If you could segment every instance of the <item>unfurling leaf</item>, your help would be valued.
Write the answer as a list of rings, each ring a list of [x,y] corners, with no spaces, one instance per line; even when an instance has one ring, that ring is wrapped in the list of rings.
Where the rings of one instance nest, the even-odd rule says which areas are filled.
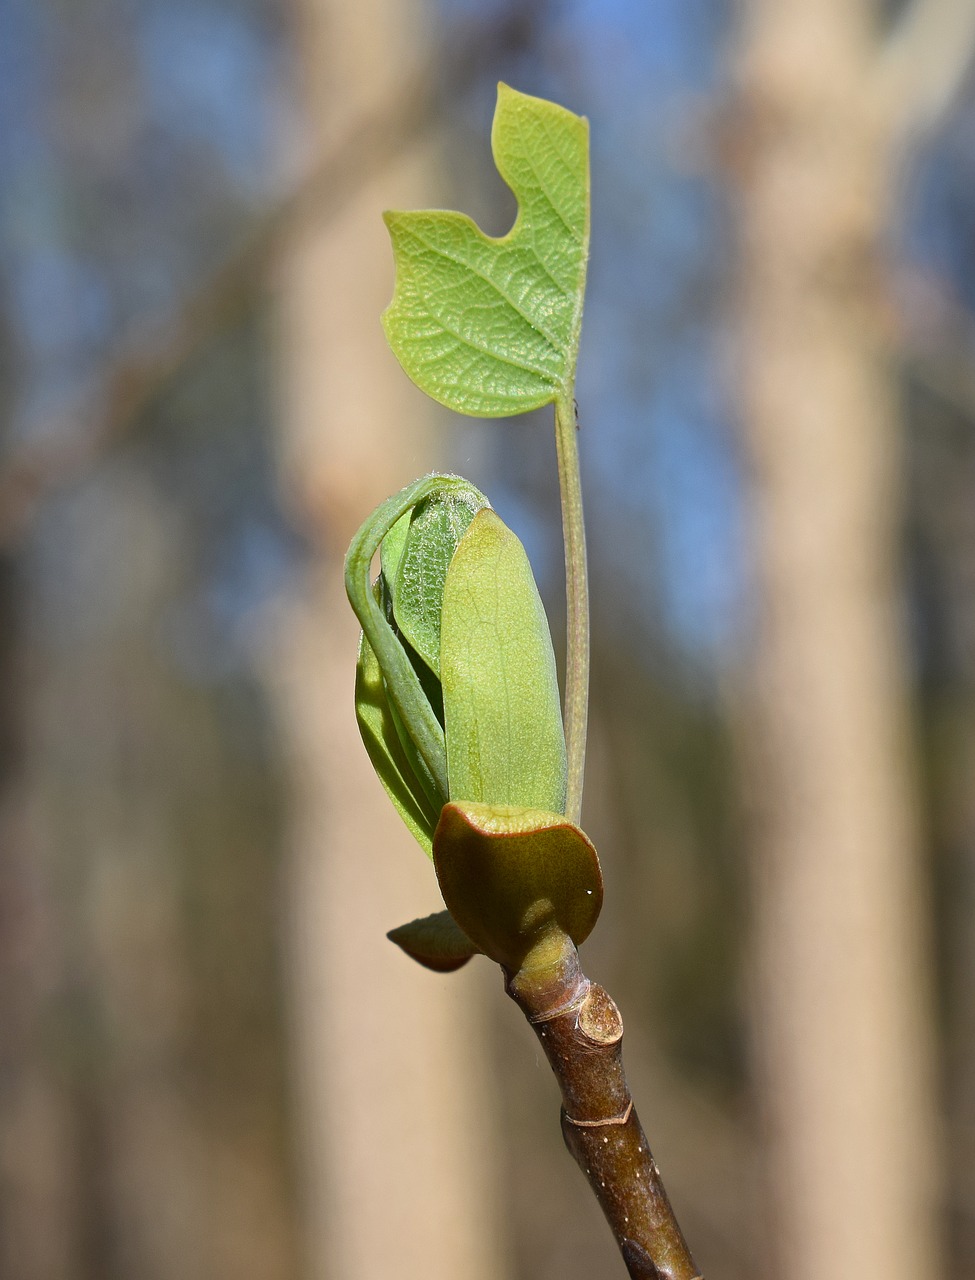
[[[356,714],[361,736],[372,764],[386,791],[407,827],[427,854],[432,858],[432,834],[439,816],[439,807],[429,797],[420,781],[413,761],[404,746],[388,696],[380,667],[370,643],[363,634],[360,640],[360,649],[356,672],[355,693]]]
[[[458,493],[473,511],[486,504],[486,499],[463,478],[448,475],[423,477],[379,506],[356,533],[346,557],[345,578],[348,597],[363,629],[357,685],[357,715],[373,764],[411,829],[429,853],[432,826],[420,832],[400,805],[403,783],[411,796],[425,795],[436,815],[448,796],[447,765],[442,716],[431,701],[431,685],[439,703],[439,681],[408,643],[404,643],[390,622],[395,610],[385,573],[381,574],[376,591],[370,581],[370,565],[376,552],[388,537],[392,548],[389,557],[391,574],[406,556],[410,529],[402,527],[402,518],[427,501],[452,500]],[[367,669],[373,659],[380,670],[381,687]],[[403,760],[412,776],[403,773]]]
[[[491,143],[497,168],[519,202],[518,216],[509,234],[499,238],[487,237],[467,215],[446,211],[390,212],[384,215],[393,243],[397,274],[394,298],[383,319],[388,341],[407,373],[422,390],[447,407],[474,416],[509,416],[571,397],[580,332],[589,238],[588,122],[558,105],[520,93],[500,83]]]
[[[385,554],[383,560],[383,572],[389,586],[396,625],[400,633],[422,659],[433,674],[440,677],[441,617],[445,580],[457,547],[477,512],[485,507],[486,499],[472,486],[464,490],[433,495],[412,510],[394,575],[387,570]]]
[[[419,481],[380,507],[355,538],[346,564],[349,595],[364,627],[357,674],[356,707],[362,737],[381,780],[403,820],[434,863],[447,911],[400,927],[389,935],[405,952],[427,966],[444,972],[458,967],[479,949],[510,969],[535,963],[567,936],[577,943],[586,938],[600,910],[602,889],[598,858],[585,834],[565,817],[566,755],[554,654],[548,625],[525,550],[477,490],[458,477],[439,476]],[[369,585],[370,562],[379,548],[382,570],[375,584]]]

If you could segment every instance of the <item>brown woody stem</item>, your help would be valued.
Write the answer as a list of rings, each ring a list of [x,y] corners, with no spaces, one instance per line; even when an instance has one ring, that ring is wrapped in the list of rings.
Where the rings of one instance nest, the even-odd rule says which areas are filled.
[[[560,1085],[563,1097],[562,1130],[566,1145],[587,1178],[618,1243],[630,1277],[640,1280],[701,1280],[677,1222],[633,1104],[623,1072],[621,1046],[624,1025],[612,997],[583,975],[575,947],[567,936],[554,961],[506,974],[506,989],[532,1024]]]

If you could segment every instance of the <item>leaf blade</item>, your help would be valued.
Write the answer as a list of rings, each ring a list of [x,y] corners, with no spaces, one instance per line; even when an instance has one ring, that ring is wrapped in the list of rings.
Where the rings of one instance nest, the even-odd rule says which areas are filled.
[[[375,771],[398,813],[427,856],[432,859],[432,837],[439,815],[438,807],[432,803],[403,747],[377,658],[365,635],[360,637],[360,648],[355,681],[355,706],[357,722],[362,740]]]
[[[548,623],[523,545],[490,508],[484,508],[474,517],[455,553],[447,573],[443,596],[440,670],[443,693],[449,799],[560,812],[565,803],[566,755],[555,660]]]
[[[434,493],[413,509],[400,553],[396,561],[395,578],[390,577],[393,613],[399,631],[431,671],[439,678],[440,668],[441,614],[443,591],[448,567],[459,542],[477,511],[488,505],[487,499],[471,485],[468,490]]]
[[[555,103],[525,95],[500,84],[491,143],[497,168],[520,203],[513,229],[500,239],[486,236],[467,215],[445,211],[391,212],[384,215],[392,239],[397,271],[396,288],[383,322],[389,343],[409,376],[438,403],[473,416],[508,416],[542,406],[565,394],[574,377],[582,310],[589,232],[588,123]]]

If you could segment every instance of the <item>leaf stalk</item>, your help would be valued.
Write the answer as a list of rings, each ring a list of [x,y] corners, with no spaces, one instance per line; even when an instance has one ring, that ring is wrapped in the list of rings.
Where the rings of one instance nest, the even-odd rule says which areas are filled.
[[[566,623],[567,631],[564,712],[567,755],[567,784],[566,815],[572,823],[580,824],[587,736],[590,652],[589,598],[586,544],[574,396],[571,388],[555,401],[555,427],[564,542],[566,586]]]

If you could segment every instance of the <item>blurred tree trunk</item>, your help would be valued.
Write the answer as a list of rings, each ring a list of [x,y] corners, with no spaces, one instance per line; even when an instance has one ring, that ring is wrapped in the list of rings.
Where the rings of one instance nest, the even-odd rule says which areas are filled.
[[[759,1093],[766,1115],[774,1275],[789,1280],[935,1279],[940,1273],[940,1234],[936,1216],[938,1148],[926,886],[922,872],[907,698],[907,659],[899,589],[902,440],[881,262],[895,198],[902,121],[893,119],[897,98],[878,91],[884,63],[875,4],[860,0],[747,0],[740,48],[738,161],[740,252],[735,322],[742,356],[740,393],[758,595],[750,788],[754,798],[754,1041]]]
[[[303,1188],[311,1276],[350,1280],[394,1275],[404,1280],[495,1280],[506,1271],[494,1220],[493,1190],[498,1179],[490,1131],[490,1107],[472,987],[488,976],[473,969],[444,979],[420,970],[385,939],[385,930],[441,906],[432,868],[404,829],[371,770],[354,723],[352,695],[358,628],[343,594],[342,556],[358,524],[379,501],[442,461],[434,448],[431,405],[408,381],[385,346],[379,318],[393,291],[392,257],[381,215],[383,207],[430,203],[438,191],[429,149],[416,148],[358,194],[328,227],[302,227],[286,250],[280,274],[277,333],[282,433],[280,448],[285,492],[313,552],[302,590],[282,611],[271,673],[293,771],[292,844],[287,932],[293,978],[293,1038],[298,1057],[297,1104],[303,1144]],[[297,0],[297,38],[310,131],[316,151],[343,134],[362,111],[382,103],[427,44],[423,7],[408,0]]]
[[[170,1280],[292,1280],[296,1272],[272,936],[273,802],[266,763],[253,739],[243,751],[227,731],[229,719],[211,691],[188,687],[161,656],[159,628],[189,554],[186,512],[173,510],[130,456],[106,467],[46,516],[25,556],[33,589],[19,665],[24,694],[24,767],[0,808],[2,937],[3,1089],[0,1095],[0,1274],[19,1280]]]

